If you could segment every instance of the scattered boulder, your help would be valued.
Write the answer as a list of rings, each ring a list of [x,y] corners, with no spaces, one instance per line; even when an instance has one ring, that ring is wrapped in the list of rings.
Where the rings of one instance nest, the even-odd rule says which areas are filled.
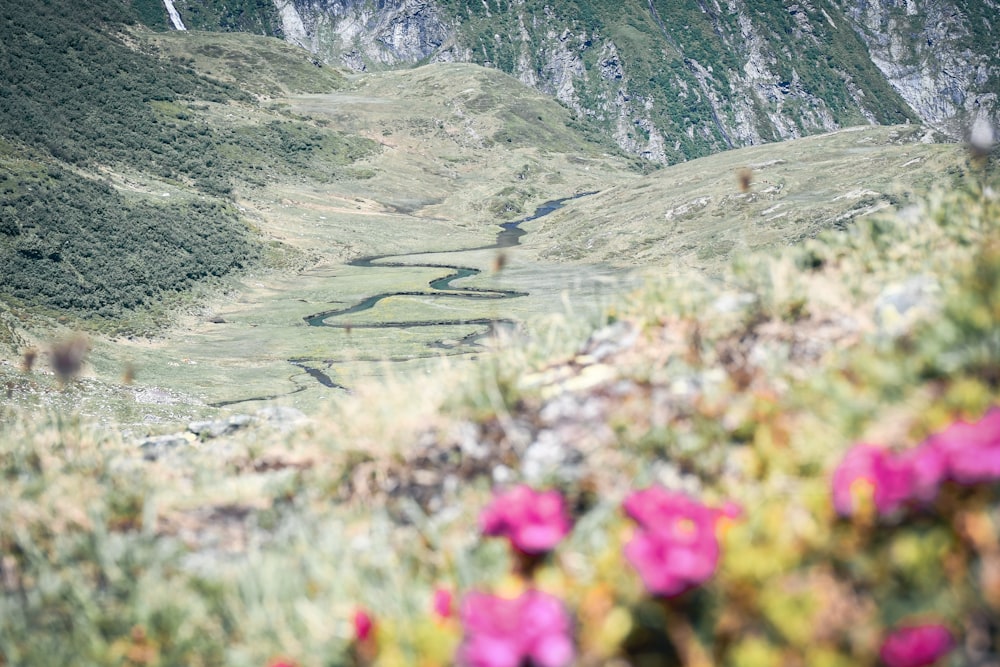
[[[306,423],[309,419],[306,414],[295,408],[283,406],[270,406],[258,410],[255,414],[256,419],[280,431],[287,431],[292,430]]]
[[[210,439],[228,435],[248,426],[253,422],[254,418],[248,415],[235,415],[223,420],[204,421],[192,422],[188,426],[188,431],[202,439]]]
[[[180,433],[157,436],[153,436],[142,439],[139,443],[139,447],[143,454],[143,458],[148,461],[154,461],[165,455],[170,453],[179,448],[188,446],[195,441],[195,437],[189,433]]]

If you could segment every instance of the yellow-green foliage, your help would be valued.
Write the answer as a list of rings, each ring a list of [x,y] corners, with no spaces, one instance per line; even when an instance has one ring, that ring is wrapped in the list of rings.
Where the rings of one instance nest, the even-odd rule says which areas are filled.
[[[455,448],[431,463],[412,453],[452,428],[470,427],[480,445],[517,451],[515,440],[553,396],[601,401],[614,445],[589,452],[582,478],[558,483],[574,506],[576,528],[534,575],[534,584],[562,598],[573,616],[580,664],[607,664],[622,657],[636,664],[817,665],[875,665],[880,644],[891,629],[912,619],[944,622],[959,641],[952,664],[968,662],[967,633],[988,633],[1000,610],[997,570],[997,485],[946,486],[929,506],[878,518],[872,512],[839,519],[831,503],[831,473],[854,442],[867,441],[905,451],[960,417],[973,422],[999,401],[1000,201],[994,188],[970,185],[966,190],[936,196],[919,209],[864,222],[773,257],[747,257],[721,281],[653,277],[611,319],[635,324],[641,335],[609,361],[615,375],[605,383],[593,381],[594,358],[511,354],[466,383],[451,400],[425,399],[392,425],[370,415],[395,415],[411,391],[359,394],[350,423],[326,416],[292,435],[260,429],[220,444],[208,440],[152,462],[123,442],[61,416],[41,421],[0,413],[0,665],[207,664],[265,665],[278,657],[299,665],[349,664],[368,650],[352,640],[351,615],[362,606],[376,618],[376,665],[447,665],[462,632],[456,620],[435,618],[429,608],[433,589],[488,589],[515,595],[526,583],[504,572],[512,565],[501,544],[477,539],[476,513],[486,504],[490,478],[470,471],[439,508],[419,504],[391,484],[407,466],[445,471],[464,455]],[[651,600],[621,554],[633,529],[618,508],[628,490],[667,480],[669,468],[706,504],[737,501],[744,516],[720,523],[721,563],[708,583],[665,605]],[[917,276],[930,286],[914,308],[891,313],[884,295]],[[1000,648],[989,638],[981,650],[994,657]]]

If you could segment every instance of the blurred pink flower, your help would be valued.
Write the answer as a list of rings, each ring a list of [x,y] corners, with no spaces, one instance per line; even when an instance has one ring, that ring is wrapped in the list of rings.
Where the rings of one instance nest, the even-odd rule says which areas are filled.
[[[744,510],[741,505],[733,501],[728,501],[723,504],[723,506],[715,511],[717,517],[732,520],[738,520],[744,516]]]
[[[932,502],[936,497],[941,485],[947,477],[948,469],[947,455],[939,448],[925,443],[917,447],[899,454],[897,459],[900,464],[908,468],[911,476],[910,498],[925,504]]]
[[[356,639],[362,642],[366,641],[371,635],[374,629],[375,625],[374,621],[370,615],[363,609],[357,609],[353,618],[353,623]]]
[[[654,529],[658,526],[663,526],[666,517],[712,515],[713,510],[695,501],[684,493],[669,491],[661,486],[652,486],[645,489],[631,493],[623,502],[623,508],[626,514],[635,521],[640,527]]]
[[[882,644],[880,651],[880,658],[887,667],[921,667],[933,664],[951,650],[954,646],[954,638],[944,626],[937,624],[925,625],[900,627],[891,633]]]
[[[457,664],[467,667],[519,667],[527,662],[536,667],[562,667],[569,664],[575,656],[571,635],[571,621],[563,605],[557,598],[537,590],[528,590],[517,598],[508,599],[473,591],[465,595],[461,603],[460,618],[465,635],[457,656]]]
[[[904,506],[906,502],[915,496],[917,482],[911,463],[904,458],[895,456],[888,450],[869,444],[856,444],[845,456],[833,475],[833,500],[836,511],[843,516],[853,516],[860,508],[858,504],[860,492],[870,492],[876,509],[880,515],[890,514]]]
[[[433,611],[440,619],[449,619],[453,614],[453,599],[452,592],[446,588],[439,588],[434,591],[433,600]]]
[[[993,407],[979,421],[971,423],[960,420],[955,421],[943,431],[928,438],[924,445],[940,452],[946,460],[948,477],[961,484],[972,484],[1000,479],[1000,407]]]
[[[624,550],[626,558],[638,572],[648,590],[653,594],[668,597],[676,596],[699,585],[711,577],[718,563],[720,551],[715,529],[720,517],[738,515],[738,506],[733,504],[720,511],[701,504],[681,493],[671,492],[659,487],[651,487],[630,495],[623,504],[626,513],[637,522],[639,528]]]
[[[1000,480],[1000,408],[994,407],[978,422],[971,423],[958,420],[914,449],[895,454],[886,449],[868,444],[856,444],[845,456],[833,475],[833,501],[836,511],[843,516],[852,516],[862,508],[858,505],[865,493],[869,495],[879,515],[891,514],[909,503],[930,503],[935,499],[942,483],[949,479],[964,485]]]
[[[479,520],[482,533],[489,536],[506,536],[516,549],[528,554],[539,554],[552,550],[569,531],[571,526],[563,497],[556,491],[538,492],[526,485],[520,485],[496,496],[480,515]]]

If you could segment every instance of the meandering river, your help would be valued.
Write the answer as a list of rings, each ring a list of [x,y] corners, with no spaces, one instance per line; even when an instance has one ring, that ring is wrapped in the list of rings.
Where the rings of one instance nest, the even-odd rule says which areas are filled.
[[[374,322],[354,321],[350,316],[369,310],[384,300],[394,297],[424,297],[436,299],[493,300],[510,299],[528,296],[527,291],[456,286],[454,282],[481,274],[481,269],[454,264],[388,261],[395,257],[413,258],[422,255],[438,256],[484,250],[501,250],[519,245],[521,239],[527,232],[521,228],[522,224],[552,213],[568,201],[596,193],[586,192],[569,197],[548,201],[537,207],[531,215],[511,222],[503,223],[494,243],[486,245],[443,252],[438,250],[398,255],[383,255],[360,258],[347,263],[353,267],[379,269],[396,267],[442,269],[447,273],[428,282],[428,290],[387,291],[373,294],[347,307],[317,312],[303,318],[310,327],[329,327],[351,331],[355,329],[407,329],[425,327],[481,327],[457,340],[442,339],[427,343],[427,357],[449,354],[467,354],[485,337],[492,336],[501,328],[515,329],[518,323],[511,318],[495,317],[382,321]],[[335,381],[328,372],[336,363],[332,360],[297,357],[287,361],[302,372],[290,378],[296,386],[289,392],[211,403],[217,408],[246,402],[272,400],[305,391],[309,385],[296,379],[301,376],[330,389],[349,391],[347,387]]]

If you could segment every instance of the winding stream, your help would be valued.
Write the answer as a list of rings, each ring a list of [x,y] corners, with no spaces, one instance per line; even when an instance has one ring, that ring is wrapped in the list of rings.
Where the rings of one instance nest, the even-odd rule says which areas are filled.
[[[361,329],[410,328],[440,326],[458,327],[477,326],[484,327],[455,341],[438,340],[427,344],[429,348],[464,355],[468,350],[460,349],[476,345],[483,338],[493,335],[500,327],[515,328],[518,322],[504,318],[476,318],[390,321],[371,323],[353,323],[346,320],[347,316],[371,309],[384,299],[400,296],[474,300],[498,300],[528,296],[527,292],[512,290],[454,286],[453,282],[480,274],[481,270],[471,267],[447,264],[383,261],[393,257],[410,257],[508,248],[519,245],[521,239],[527,232],[520,228],[521,224],[540,218],[557,210],[567,201],[594,194],[596,192],[585,192],[569,197],[547,201],[536,208],[531,215],[511,222],[503,223],[494,243],[481,246],[445,251],[436,250],[398,255],[382,255],[359,258],[348,262],[349,266],[364,268],[399,267],[445,269],[449,273],[429,281],[429,291],[406,291],[384,292],[369,296],[349,307],[323,311],[303,317],[308,326],[337,328],[346,330]],[[213,403],[212,407],[223,407],[246,402],[271,400],[305,391],[313,382],[301,383],[298,378],[304,375],[326,388],[351,391],[334,381],[327,372],[337,362],[331,359],[293,358],[287,361],[302,371],[289,378],[297,387],[291,391],[280,394]]]
[[[311,326],[326,326],[342,328],[401,328],[431,326],[489,325],[491,330],[496,323],[511,321],[485,318],[421,321],[394,321],[371,324],[356,324],[332,323],[327,320],[370,309],[383,299],[396,296],[429,296],[447,298],[478,299],[503,299],[527,296],[526,292],[453,286],[452,282],[482,273],[476,268],[443,264],[427,264],[380,261],[397,255],[382,255],[362,258],[351,261],[347,265],[364,268],[387,267],[429,268],[450,269],[451,273],[428,282],[432,291],[405,291],[389,292],[373,295],[348,308],[325,311],[307,316],[303,319]],[[487,245],[450,251],[430,251],[406,254],[406,257],[433,254],[443,254],[507,248],[518,245],[525,232],[519,225],[547,215],[559,209],[565,202],[596,193],[588,192],[570,197],[548,201],[539,206],[532,215],[518,220],[502,224],[495,243]],[[489,330],[479,336],[488,335]]]

